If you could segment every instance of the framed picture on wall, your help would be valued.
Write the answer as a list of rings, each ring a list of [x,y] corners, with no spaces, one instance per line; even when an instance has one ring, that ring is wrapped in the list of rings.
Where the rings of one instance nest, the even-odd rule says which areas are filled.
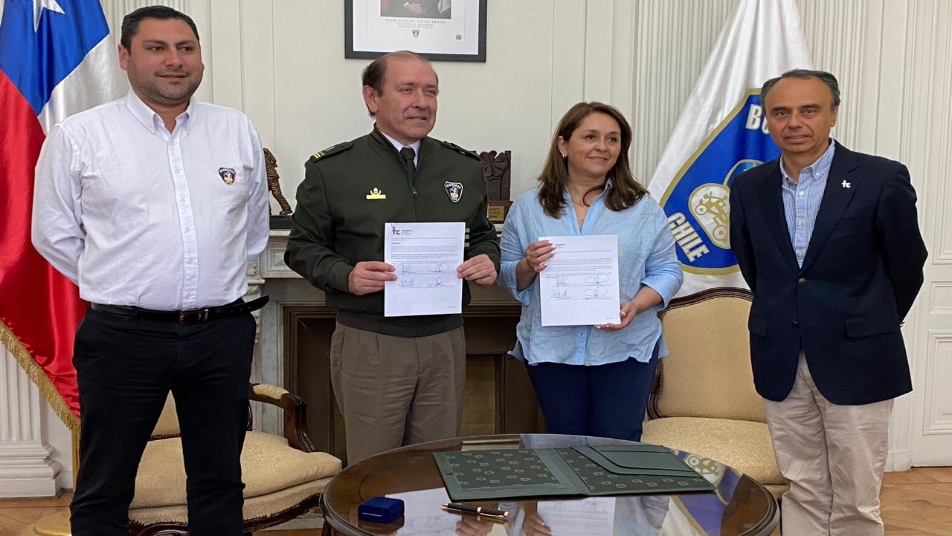
[[[410,50],[435,61],[453,61],[486,62],[486,0],[345,0],[345,58],[372,59],[396,50]]]

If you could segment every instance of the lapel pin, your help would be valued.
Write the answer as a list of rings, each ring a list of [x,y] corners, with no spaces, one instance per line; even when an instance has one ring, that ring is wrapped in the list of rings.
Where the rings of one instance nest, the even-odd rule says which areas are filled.
[[[841,183],[842,188],[847,188],[847,189],[851,187],[851,183],[845,180]]]

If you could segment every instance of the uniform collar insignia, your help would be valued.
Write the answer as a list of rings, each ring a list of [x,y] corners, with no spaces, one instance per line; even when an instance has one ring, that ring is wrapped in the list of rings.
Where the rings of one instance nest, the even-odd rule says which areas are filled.
[[[463,186],[461,182],[444,181],[444,188],[451,202],[455,203],[459,202],[462,196],[463,192]]]

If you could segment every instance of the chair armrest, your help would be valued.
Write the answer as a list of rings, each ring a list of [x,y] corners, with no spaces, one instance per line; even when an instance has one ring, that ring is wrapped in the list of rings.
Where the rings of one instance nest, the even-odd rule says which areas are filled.
[[[649,396],[647,407],[647,414],[648,420],[658,419],[664,417],[660,411],[660,397],[663,384],[663,361],[660,361],[656,370]]]
[[[284,435],[290,446],[304,452],[317,452],[310,438],[307,429],[307,411],[305,399],[274,385],[252,383],[249,387],[249,400],[265,403],[282,408],[284,412]]]

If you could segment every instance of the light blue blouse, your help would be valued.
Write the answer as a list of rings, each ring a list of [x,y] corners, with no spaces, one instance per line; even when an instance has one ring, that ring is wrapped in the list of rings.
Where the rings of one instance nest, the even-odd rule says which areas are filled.
[[[667,356],[657,312],[664,308],[681,286],[683,274],[675,252],[675,243],[663,211],[656,201],[647,196],[630,208],[615,213],[604,204],[604,193],[594,201],[588,211],[581,230],[576,225],[576,212],[567,191],[565,213],[558,219],[546,215],[539,201],[537,189],[522,193],[512,205],[506,219],[501,240],[501,269],[498,283],[508,290],[523,306],[517,330],[517,344],[510,354],[530,364],[548,362],[581,365],[598,365],[621,361],[631,357],[643,362],[649,362],[656,343],[660,342],[660,356]],[[626,328],[615,331],[598,330],[591,326],[542,326],[538,276],[523,292],[516,289],[516,265],[524,256],[525,248],[543,236],[588,236],[617,234],[618,245],[621,303],[632,299],[643,284],[649,286],[662,296],[663,303],[638,314]]]

